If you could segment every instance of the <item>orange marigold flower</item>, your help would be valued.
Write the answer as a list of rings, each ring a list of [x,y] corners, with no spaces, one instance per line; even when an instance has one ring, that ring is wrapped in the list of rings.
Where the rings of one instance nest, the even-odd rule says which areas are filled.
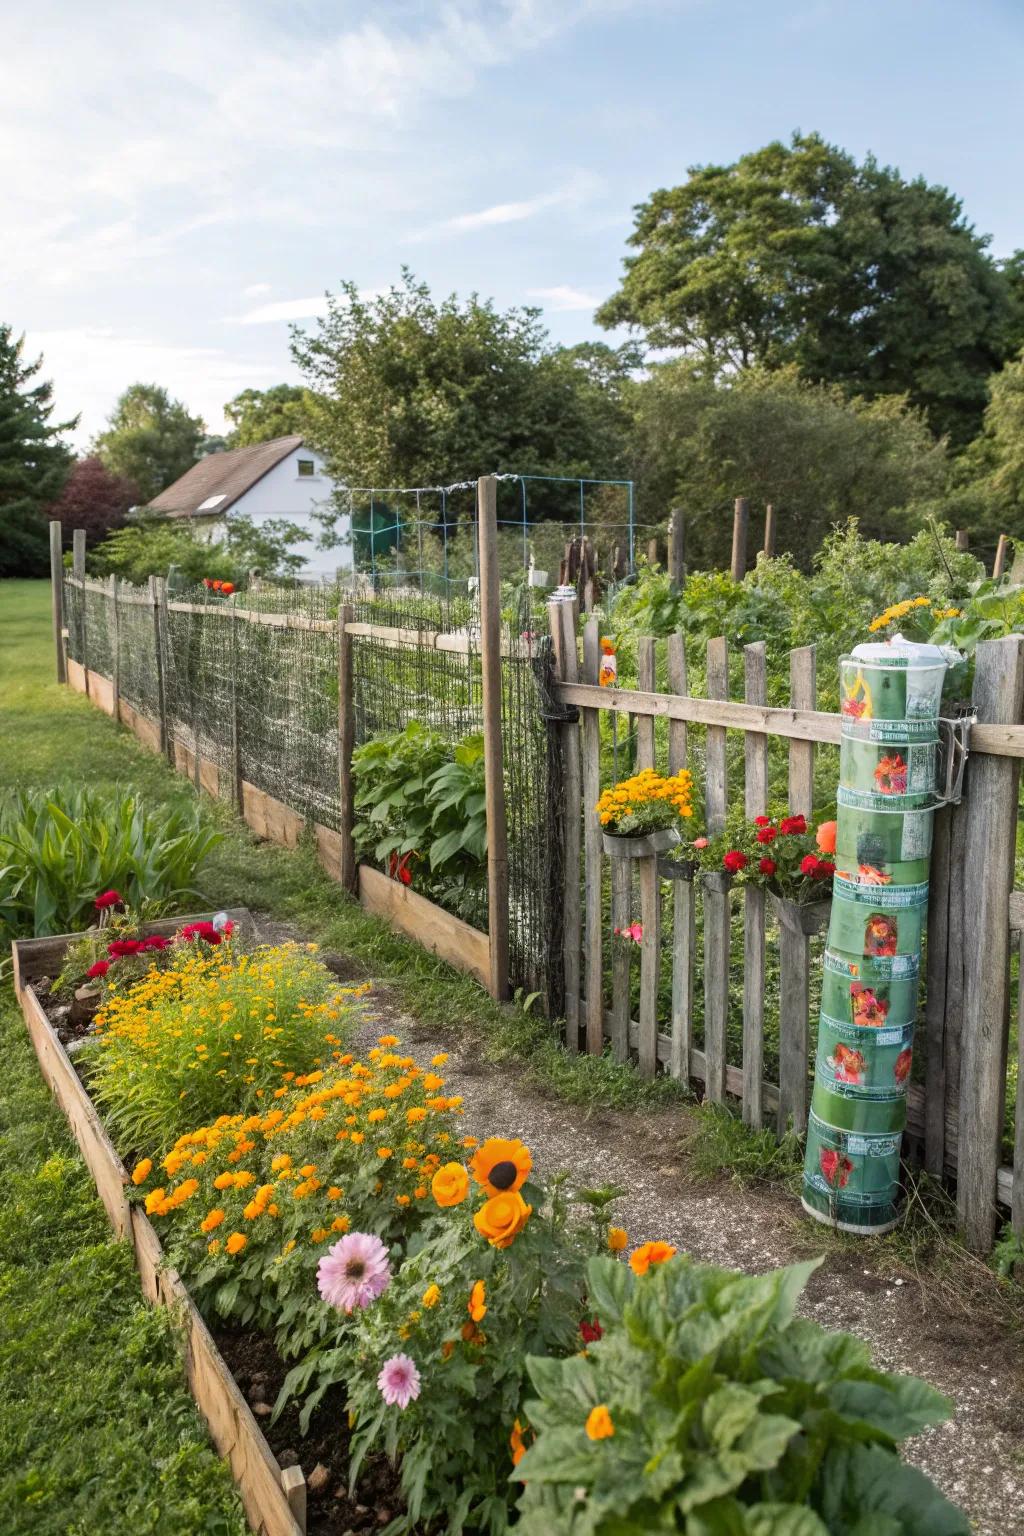
[[[590,1440],[595,1441],[611,1437],[615,1432],[615,1428],[606,1404],[599,1404],[593,1408],[587,1418],[585,1427],[587,1436]]]
[[[607,1236],[607,1242],[609,1249],[613,1252],[622,1252],[628,1244],[628,1236],[624,1228],[616,1226],[609,1226]]]
[[[523,1439],[524,1427],[520,1420],[516,1417],[509,1441],[513,1466],[517,1466],[526,1452],[526,1447]]]
[[[231,1234],[228,1238],[225,1245],[226,1250],[229,1254],[234,1255],[240,1253],[245,1247],[247,1243],[247,1239],[245,1235],[236,1231]]]
[[[518,1192],[497,1194],[487,1201],[474,1215],[474,1224],[479,1233],[497,1248],[505,1249],[523,1229],[532,1212],[532,1206],[526,1203]]]
[[[436,1306],[440,1299],[441,1295],[440,1289],[437,1285],[432,1283],[423,1294],[422,1299],[422,1305],[429,1310]]]
[[[478,1323],[482,1321],[488,1309],[485,1303],[486,1288],[484,1280],[478,1280],[473,1286],[467,1305],[467,1310],[473,1322]]]
[[[443,1208],[453,1207],[465,1200],[469,1190],[469,1178],[464,1166],[455,1162],[450,1162],[439,1168],[434,1174],[431,1183],[431,1190],[436,1203]]]
[[[207,1233],[213,1230],[223,1222],[225,1218],[225,1212],[221,1209],[217,1208],[210,1211],[203,1220],[200,1225],[201,1232]]]
[[[532,1168],[532,1157],[528,1148],[518,1139],[489,1138],[475,1152],[470,1164],[475,1180],[491,1196],[517,1192],[526,1180]]]
[[[166,1194],[165,1188],[161,1187],[151,1191],[147,1196],[145,1202],[145,1209],[147,1214],[153,1214],[156,1210],[158,1206],[162,1205]]]
[[[393,1155],[393,1151],[390,1147],[382,1146],[377,1149],[377,1156],[384,1160],[390,1159]]]
[[[136,1166],[132,1174],[132,1181],[134,1185],[138,1186],[146,1180],[152,1170],[153,1165],[152,1160],[148,1158],[143,1158]]]
[[[629,1261],[631,1269],[639,1276],[644,1275],[652,1265],[658,1265],[665,1262],[674,1256],[677,1250],[675,1246],[662,1241],[651,1241],[640,1246],[630,1257]]]

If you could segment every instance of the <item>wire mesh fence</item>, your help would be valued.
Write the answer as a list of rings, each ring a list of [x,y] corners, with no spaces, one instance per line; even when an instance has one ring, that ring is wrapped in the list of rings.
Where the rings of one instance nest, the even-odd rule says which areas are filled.
[[[171,762],[226,800],[241,802],[243,783],[274,797],[311,825],[340,831],[339,730],[339,613],[344,603],[352,636],[352,683],[357,746],[418,721],[453,749],[484,727],[479,602],[471,592],[329,587],[263,587],[226,599],[201,587],[173,595],[129,585],[79,581],[68,576],[63,591],[68,658],[113,681],[118,697],[157,725]],[[557,733],[549,731],[551,648],[525,590],[511,595],[503,613],[501,716],[508,828],[510,974],[514,986],[538,992],[557,1006],[561,970],[559,908],[561,886],[558,799],[560,788]],[[472,903],[460,905],[458,915],[486,932],[488,919],[485,883]]]

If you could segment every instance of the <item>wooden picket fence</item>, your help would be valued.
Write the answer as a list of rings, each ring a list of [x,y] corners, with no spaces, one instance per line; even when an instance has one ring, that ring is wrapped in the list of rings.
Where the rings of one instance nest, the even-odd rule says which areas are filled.
[[[705,728],[706,829],[710,836],[723,830],[732,791],[727,774],[727,733],[743,732],[743,809],[749,819],[767,811],[769,739],[788,741],[788,802],[791,813],[812,813],[815,746],[840,742],[841,717],[818,710],[814,646],[790,652],[790,708],[768,708],[765,644],[743,648],[743,702],[729,699],[728,651],[722,637],[707,642],[705,698],[689,695],[684,637],[638,641],[638,689],[598,687],[599,641],[597,620],[586,620],[579,647],[575,603],[550,606],[559,703],[577,708],[580,716],[561,725],[565,771],[564,951],[567,1049],[598,1053],[607,1046],[623,1061],[635,1050],[639,1071],[652,1076],[659,1066],[700,1086],[708,1102],[738,1100],[748,1125],[805,1130],[812,1080],[809,1003],[810,939],[790,911],[779,911],[779,1080],[764,1079],[766,896],[750,886],[743,889],[742,1063],[727,1063],[733,896],[727,875],[703,877],[703,972],[695,974],[697,898],[692,882],[659,879],[656,858],[607,859],[595,808],[601,789],[600,713],[614,712],[636,721],[636,768],[663,766],[672,774],[689,764],[688,726]],[[958,1204],[967,1236],[981,1250],[991,1246],[999,1199],[1024,1232],[1024,1111],[1017,1116],[1014,1167],[1001,1166],[1000,1151],[1006,1097],[1011,932],[1024,944],[1024,893],[1012,892],[1024,724],[1024,637],[1015,636],[979,646],[973,697],[975,715],[962,802],[936,813],[927,956],[928,1006],[917,1033],[926,1055],[926,1081],[909,1088],[908,1133],[932,1173],[958,1175]],[[631,1017],[630,948],[615,940],[609,967],[604,964],[609,937],[604,896],[608,881],[612,929],[630,923],[631,863],[637,868],[642,934],[637,1015]],[[655,720],[667,720],[667,764],[655,764]],[[671,968],[669,1018],[659,1018],[658,999],[663,967]],[[657,650],[663,644],[670,692],[656,691]],[[703,1001],[703,1049],[693,1043],[697,992]],[[1024,1079],[1024,989],[1020,990],[1019,1070]],[[671,941],[663,944],[663,903],[672,905]]]

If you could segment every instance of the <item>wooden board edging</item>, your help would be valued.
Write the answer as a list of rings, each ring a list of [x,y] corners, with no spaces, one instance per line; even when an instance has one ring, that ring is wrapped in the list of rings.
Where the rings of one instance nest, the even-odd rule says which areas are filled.
[[[359,901],[368,912],[387,918],[392,925],[451,965],[474,976],[486,990],[490,982],[490,949],[488,936],[399,882],[365,865],[359,865]]]
[[[172,1309],[182,1326],[183,1361],[189,1388],[219,1454],[228,1460],[250,1528],[258,1536],[304,1536],[304,1527],[294,1519],[294,1468],[287,1480],[177,1271],[167,1265],[159,1237],[141,1207],[129,1205],[126,1192],[130,1177],[26,975],[33,961],[27,946],[54,943],[55,939],[14,942],[13,946],[17,995],[43,1076],[64,1113],[118,1238],[132,1242],[143,1293],[148,1301]],[[166,931],[167,924],[146,925],[149,932]]]

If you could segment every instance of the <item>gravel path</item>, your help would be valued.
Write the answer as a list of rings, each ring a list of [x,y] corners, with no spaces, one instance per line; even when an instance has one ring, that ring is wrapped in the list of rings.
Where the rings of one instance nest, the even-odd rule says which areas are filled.
[[[813,1225],[786,1196],[740,1189],[725,1182],[694,1184],[688,1180],[681,1144],[687,1125],[687,1109],[640,1116],[587,1110],[542,1095],[514,1065],[482,1062],[477,1041],[458,1043],[387,1007],[386,993],[378,998],[378,1023],[400,1035],[422,1060],[443,1049],[450,1053],[445,1072],[448,1089],[465,1097],[465,1127],[468,1134],[519,1136],[531,1147],[536,1168],[545,1173],[587,1170],[603,1183],[617,1183],[629,1191],[616,1210],[633,1244],[655,1238],[668,1240],[700,1260],[755,1272],[813,1254]],[[808,1286],[802,1310],[824,1326],[849,1331],[868,1342],[877,1366],[924,1377],[956,1403],[954,1418],[908,1443],[906,1454],[970,1515],[980,1536],[1011,1536],[1024,1531],[1024,1359],[1018,1339],[938,1303],[916,1276],[888,1268],[889,1259],[866,1242],[852,1251],[831,1252]]]

